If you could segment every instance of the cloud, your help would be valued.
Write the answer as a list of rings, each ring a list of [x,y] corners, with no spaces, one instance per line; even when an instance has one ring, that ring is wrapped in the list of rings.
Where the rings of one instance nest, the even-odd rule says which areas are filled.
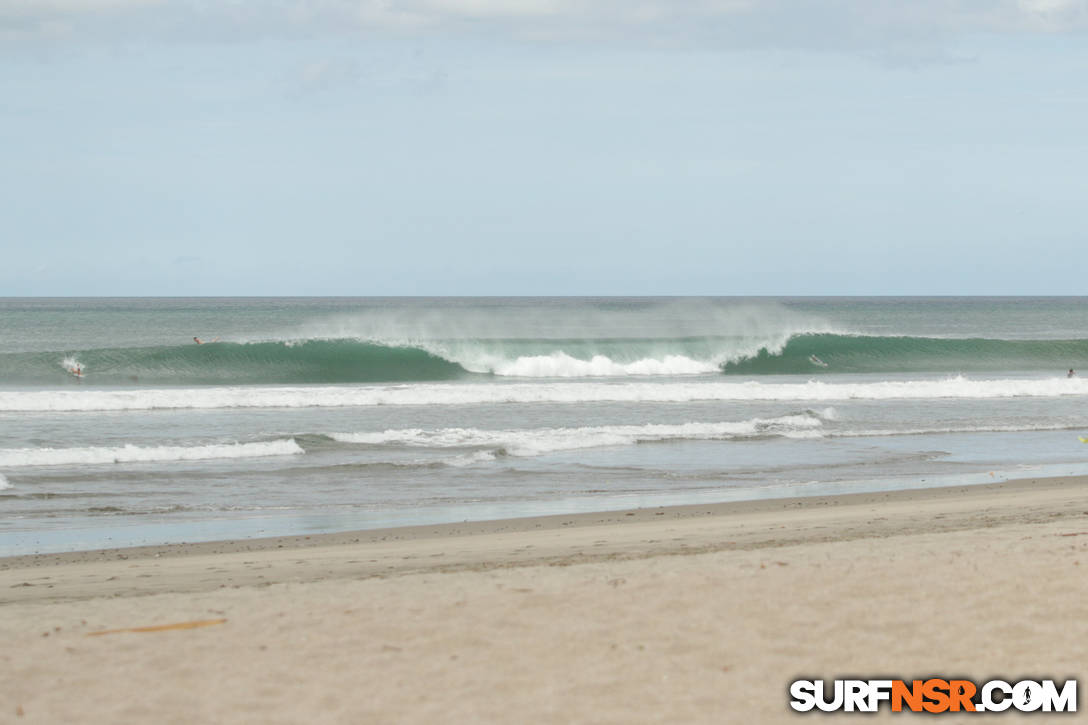
[[[1082,28],[1088,25],[1088,3],[1081,0],[1019,0],[1017,4],[1025,21],[1040,30],[1059,31],[1069,28],[1078,27]]]
[[[591,24],[603,31],[627,31],[634,26],[679,22],[693,28],[703,23],[764,23],[785,24],[822,19],[810,28],[815,32],[832,25],[863,27],[873,26],[914,28],[928,26],[967,31],[990,30],[1036,31],[1043,20],[1051,30],[1082,28],[1088,23],[1088,0],[912,0],[906,2],[871,0],[686,0],[446,0],[337,0],[284,2],[278,3],[298,17],[337,18],[368,27],[450,28],[478,22],[490,23],[495,28],[526,31],[534,23],[547,22],[571,26]]]
[[[49,14],[91,14],[116,11],[152,5],[165,5],[167,0],[3,0],[0,4],[0,16],[36,15]]]
[[[167,6],[165,0],[0,0],[0,47],[29,45],[33,51],[36,43],[88,37],[87,26],[97,24],[107,19],[129,19],[157,6],[161,8]]]
[[[54,25],[74,25],[89,18],[100,18],[108,15],[117,16],[145,10],[152,7],[164,7],[168,4],[166,0],[0,0],[0,30],[10,27],[20,27],[31,29]]]

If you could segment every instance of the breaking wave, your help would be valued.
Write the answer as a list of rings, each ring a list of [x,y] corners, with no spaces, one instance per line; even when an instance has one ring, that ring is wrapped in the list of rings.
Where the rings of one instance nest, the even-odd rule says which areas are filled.
[[[501,378],[580,378],[669,377],[718,374],[751,376],[775,374],[821,375],[828,373],[958,373],[1006,371],[1061,371],[1088,360],[1088,340],[1014,340],[876,336],[811,332],[753,337],[704,336],[675,338],[390,340],[320,339],[127,348],[0,354],[0,384],[134,385],[268,385],[455,381],[494,375]],[[77,380],[68,374],[78,366],[85,377]]]
[[[498,453],[514,456],[533,456],[557,451],[673,440],[721,440],[770,436],[793,437],[809,437],[811,431],[823,425],[817,414],[800,414],[767,419],[758,418],[739,422],[626,425],[516,430],[486,430],[471,428],[450,428],[426,430],[416,428],[367,433],[335,433],[328,436],[335,441],[360,444],[414,446],[432,448],[480,447],[493,449]]]
[[[13,467],[144,462],[184,461],[223,459],[233,459],[302,454],[303,450],[292,438],[274,441],[193,446],[160,446],[142,447],[131,445],[116,447],[34,448],[0,449],[0,466],[9,468]]]

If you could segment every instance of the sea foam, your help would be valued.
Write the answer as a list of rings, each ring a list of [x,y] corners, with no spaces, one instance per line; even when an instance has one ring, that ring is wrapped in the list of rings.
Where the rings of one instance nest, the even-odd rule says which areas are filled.
[[[141,447],[130,445],[115,447],[35,448],[0,449],[0,466],[9,467],[144,462],[183,461],[221,459],[232,459],[303,454],[303,449],[292,439],[261,442],[203,445],[199,446],[161,446]]]
[[[959,376],[943,379],[836,383],[811,380],[801,383],[723,382],[599,382],[473,383],[288,387],[220,387],[124,390],[0,391],[0,411],[70,411],[257,408],[315,408],[390,405],[459,405],[521,403],[752,401],[828,402],[846,400],[994,398],[1088,396],[1088,378],[1003,379],[975,380]]]
[[[512,430],[487,430],[474,428],[414,429],[393,429],[380,432],[335,433],[328,436],[338,442],[378,445],[400,445],[434,448],[479,447],[495,449],[513,456],[534,456],[558,451],[611,446],[620,446],[643,442],[686,440],[721,440],[770,436],[793,437],[810,437],[823,423],[817,416],[804,414],[763,419],[759,418],[734,422],[628,425]]]
[[[494,460],[499,456],[531,457],[555,452],[656,442],[687,441],[729,441],[773,437],[803,440],[830,438],[859,438],[901,435],[934,435],[1068,430],[1080,428],[1070,423],[1007,425],[971,425],[889,430],[873,429],[837,429],[825,427],[825,423],[837,420],[839,415],[833,408],[771,418],[757,418],[733,422],[693,422],[678,424],[621,425],[511,430],[491,430],[474,428],[398,429],[371,432],[331,433],[328,438],[341,443],[373,446],[414,447],[432,449],[482,448],[441,461],[446,466],[466,466]]]
[[[713,362],[702,361],[679,355],[667,355],[660,359],[644,358],[631,362],[617,362],[604,355],[594,355],[590,360],[582,360],[561,352],[548,355],[523,356],[511,361],[498,361],[492,364],[491,371],[497,375],[507,377],[607,377],[685,375],[703,374],[717,372],[720,368]]]

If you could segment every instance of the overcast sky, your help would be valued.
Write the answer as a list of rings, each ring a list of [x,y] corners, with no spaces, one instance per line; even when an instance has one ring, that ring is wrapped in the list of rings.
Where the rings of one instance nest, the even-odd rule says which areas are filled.
[[[0,296],[12,295],[1007,294],[1087,294],[1088,219],[1088,0],[598,0],[0,0]]]

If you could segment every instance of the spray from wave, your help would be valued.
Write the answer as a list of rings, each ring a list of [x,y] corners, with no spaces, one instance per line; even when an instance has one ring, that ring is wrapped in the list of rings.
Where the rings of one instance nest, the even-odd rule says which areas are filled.
[[[447,300],[445,306],[413,309],[394,308],[319,320],[281,331],[275,339],[294,345],[315,341],[364,343],[394,349],[417,349],[456,366],[460,372],[508,377],[553,378],[701,375],[719,373],[724,362],[756,354],[761,349],[779,350],[793,335],[831,330],[826,322],[771,301],[707,300],[688,299],[666,300],[576,300],[550,299],[534,305],[531,300],[508,301],[484,308],[479,301]],[[248,339],[249,343],[263,343],[264,339]]]
[[[59,364],[63,370],[69,373],[82,375],[82,374],[85,369],[85,365],[74,356],[66,356]]]

